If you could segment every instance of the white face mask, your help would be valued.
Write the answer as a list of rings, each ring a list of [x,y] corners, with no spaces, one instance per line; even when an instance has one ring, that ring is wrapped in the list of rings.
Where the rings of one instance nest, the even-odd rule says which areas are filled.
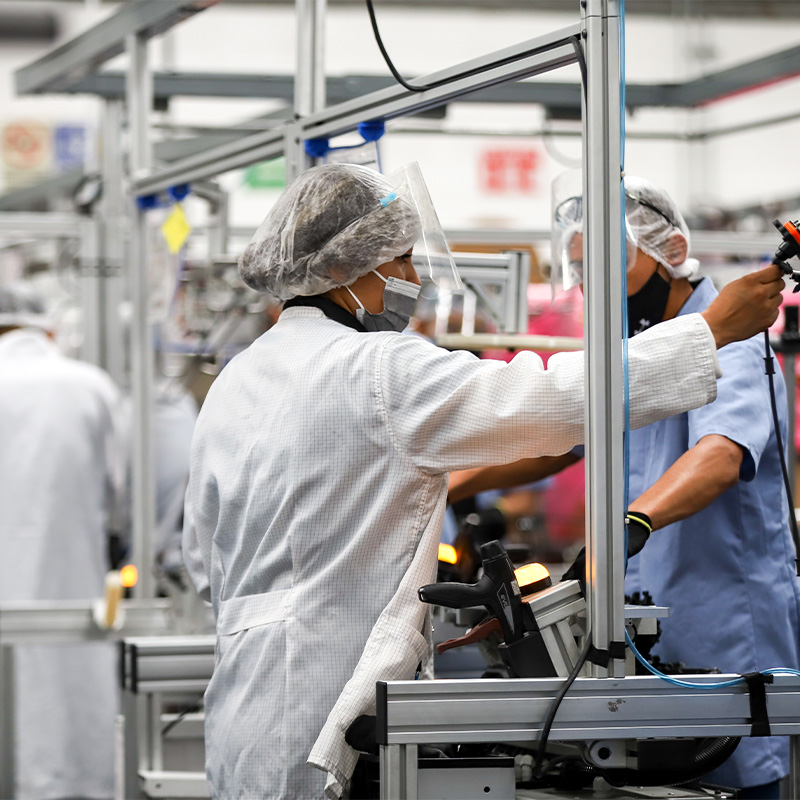
[[[394,277],[386,278],[374,269],[373,273],[386,283],[383,294],[383,312],[376,314],[369,313],[349,287],[345,287],[359,306],[356,312],[356,317],[367,331],[393,331],[402,332],[407,327],[415,306],[421,287],[417,284]]]

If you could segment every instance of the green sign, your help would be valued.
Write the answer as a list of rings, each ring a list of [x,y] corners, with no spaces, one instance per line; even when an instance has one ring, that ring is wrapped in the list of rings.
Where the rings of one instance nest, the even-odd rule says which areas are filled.
[[[285,159],[282,157],[253,165],[247,168],[245,172],[244,181],[245,185],[251,188],[258,189],[282,189],[285,185]]]

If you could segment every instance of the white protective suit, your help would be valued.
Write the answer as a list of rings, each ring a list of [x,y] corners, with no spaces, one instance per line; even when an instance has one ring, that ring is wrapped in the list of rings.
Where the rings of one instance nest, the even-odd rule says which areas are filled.
[[[331,320],[315,307],[286,308],[276,325],[230,363],[214,383],[200,414],[194,435],[184,534],[184,557],[197,590],[212,602],[217,618],[216,668],[206,695],[206,768],[213,798],[336,798],[351,775],[358,755],[344,741],[344,731],[359,714],[374,713],[376,679],[411,679],[432,654],[425,606],[416,598],[418,586],[434,581],[449,471],[566,451],[583,440],[584,353],[553,355],[546,372],[538,355],[523,352],[507,364],[443,350],[422,339],[390,332],[362,333]],[[717,358],[710,330],[699,314],[662,324],[630,341],[631,424],[636,427],[715,399]]]
[[[108,376],[94,366],[64,358],[42,331],[23,329],[0,335],[0,601],[59,600],[88,599],[103,596],[108,549],[106,535],[107,514],[117,499],[122,473],[115,428],[116,389]],[[117,702],[115,646],[104,642],[67,645],[28,645],[15,647],[16,797],[20,800],[46,800],[69,797],[110,798],[113,792],[113,735]]]

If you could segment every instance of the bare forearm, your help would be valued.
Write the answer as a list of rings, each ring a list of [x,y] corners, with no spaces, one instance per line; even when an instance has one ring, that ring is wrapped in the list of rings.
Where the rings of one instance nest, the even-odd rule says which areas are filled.
[[[718,497],[737,482],[743,455],[741,448],[724,436],[712,435],[704,438],[677,460],[656,483],[630,504],[630,508],[647,514],[651,519],[655,530],[689,517],[707,507]]]
[[[457,502],[483,491],[510,488],[541,480],[564,469],[579,460],[579,456],[569,453],[560,456],[523,459],[510,464],[459,471],[450,474],[448,497],[449,502]]]

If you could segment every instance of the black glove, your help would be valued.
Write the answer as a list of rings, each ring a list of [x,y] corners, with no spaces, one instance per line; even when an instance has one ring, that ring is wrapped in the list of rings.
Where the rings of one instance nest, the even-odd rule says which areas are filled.
[[[628,559],[638,554],[643,548],[652,531],[652,524],[649,516],[641,512],[630,511],[626,518],[628,538],[627,547],[627,555]],[[585,595],[586,563],[585,548],[581,548],[580,552],[573,563],[561,578],[562,581],[573,580],[578,580],[583,594]]]
[[[346,733],[345,738],[346,743],[355,750],[362,752],[370,753],[374,755],[378,754],[378,746],[376,740],[376,717],[372,715],[361,715],[354,720],[349,727]]]
[[[627,555],[628,559],[638,554],[644,547],[652,531],[652,522],[649,516],[641,512],[633,511],[629,511],[626,518],[628,538],[627,545]]]

